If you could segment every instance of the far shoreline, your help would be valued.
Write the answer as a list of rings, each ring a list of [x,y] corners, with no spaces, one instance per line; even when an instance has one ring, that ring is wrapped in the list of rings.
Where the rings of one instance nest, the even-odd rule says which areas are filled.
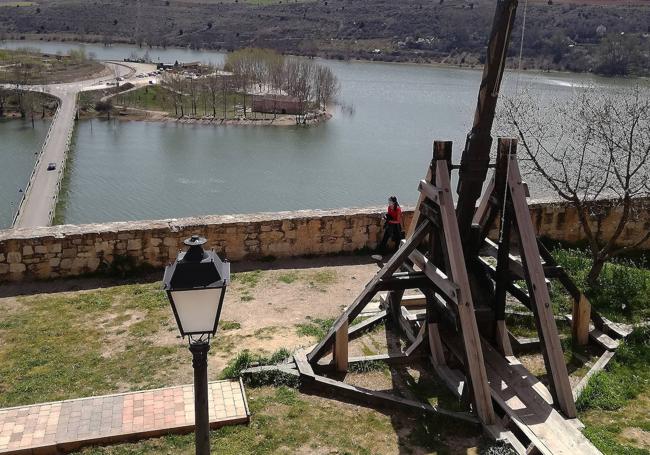
[[[82,41],[72,37],[66,40],[48,39],[43,39],[43,34],[36,38],[30,35],[26,35],[31,39],[6,39],[0,42],[0,48],[3,48],[3,43],[37,42],[62,44],[71,43],[79,45],[97,46],[109,48],[114,45],[121,46],[129,46],[144,52],[148,50],[179,50],[197,52],[212,52],[226,55],[232,51],[209,48],[194,49],[187,46],[183,47],[179,46],[150,46],[140,47],[135,43],[124,41],[116,41],[107,46],[99,42]],[[325,58],[327,57],[288,53],[283,55],[307,58],[332,62],[397,65],[430,67],[444,69],[454,69],[476,71],[483,71],[483,65],[467,65],[437,62],[397,61],[378,60],[359,58],[341,59]],[[618,76],[608,76],[586,71],[582,72],[565,70],[547,69],[536,67],[528,67],[520,68],[506,66],[506,72],[515,73],[519,72],[533,74],[581,75],[601,78],[607,80],[623,79],[627,80],[640,79],[648,79],[650,76],[642,75]]]

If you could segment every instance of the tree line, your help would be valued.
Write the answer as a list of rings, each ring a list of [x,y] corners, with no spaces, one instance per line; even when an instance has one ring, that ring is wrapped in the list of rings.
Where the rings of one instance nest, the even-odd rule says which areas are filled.
[[[163,85],[172,93],[176,114],[182,116],[189,114],[196,115],[200,102],[208,103],[214,117],[219,114],[226,118],[231,110],[235,110],[236,103],[241,105],[241,114],[245,119],[250,112],[250,97],[256,94],[269,96],[274,99],[286,96],[294,97],[299,102],[300,110],[297,121],[301,122],[308,113],[319,109],[326,110],[328,105],[335,101],[340,89],[340,84],[331,69],[312,60],[295,57],[287,57],[275,51],[266,49],[247,48],[228,54],[223,67],[203,66],[197,74],[174,71],[165,73],[162,79]],[[190,99],[190,113],[185,112],[184,99]]]

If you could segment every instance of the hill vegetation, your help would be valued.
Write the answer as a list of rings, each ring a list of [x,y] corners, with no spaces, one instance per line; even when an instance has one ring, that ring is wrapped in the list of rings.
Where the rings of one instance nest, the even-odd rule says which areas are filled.
[[[281,52],[343,59],[356,58],[390,61],[440,62],[470,66],[481,64],[494,8],[493,0],[313,0],[237,0],[221,1],[199,0],[157,0],[139,1],[113,0],[89,2],[80,0],[51,0],[39,4],[26,2],[25,6],[5,7],[0,17],[0,27],[6,38],[72,39],[107,43],[132,42],[144,46],[183,46],[229,50],[251,47],[271,48]],[[534,0],[528,5],[526,32],[523,48],[524,67],[553,70],[592,71],[609,75],[641,74],[650,72],[650,2],[643,0],[619,2],[600,0]],[[513,39],[516,44],[521,37],[523,1],[520,7]],[[519,46],[513,45],[510,52],[516,53]]]

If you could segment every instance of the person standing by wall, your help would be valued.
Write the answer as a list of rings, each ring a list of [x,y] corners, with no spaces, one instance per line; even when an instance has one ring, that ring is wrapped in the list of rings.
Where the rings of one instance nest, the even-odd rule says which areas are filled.
[[[395,250],[399,247],[400,242],[403,237],[402,232],[402,211],[396,196],[391,196],[388,200],[388,205],[387,212],[384,216],[385,218],[384,231],[382,239],[376,250],[380,253],[385,253],[389,240],[392,239],[395,244]]]

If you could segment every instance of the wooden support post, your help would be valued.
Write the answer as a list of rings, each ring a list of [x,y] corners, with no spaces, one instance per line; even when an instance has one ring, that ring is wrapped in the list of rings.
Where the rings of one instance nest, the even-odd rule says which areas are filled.
[[[477,325],[462,244],[456,219],[456,214],[451,193],[448,163],[444,160],[437,160],[435,177],[437,186],[443,189],[440,194],[440,208],[446,246],[449,262],[449,272],[453,281],[457,284],[459,288],[457,293],[458,311],[467,362],[468,380],[471,380],[472,394],[476,411],[481,421],[488,425],[494,423],[495,419],[485,367],[482,348]]]
[[[435,303],[435,297],[434,293],[429,291],[425,294],[426,302],[426,320],[427,334],[431,356],[431,360],[434,366],[441,366],[446,364],[438,323],[439,323],[439,315]]]
[[[425,180],[425,183],[434,184],[435,172],[433,168],[436,160],[441,159],[451,160],[452,141],[434,141],[433,148],[433,159],[429,167]],[[421,217],[420,211],[420,207],[427,197],[422,193],[420,193],[416,207],[413,214],[412,220],[409,226],[406,237],[409,238],[413,235]]]
[[[574,303],[572,313],[572,335],[574,343],[578,345],[586,345],[589,341],[589,330],[590,322],[591,306],[584,294],[580,293],[579,299],[574,299]]]
[[[552,311],[551,303],[537,244],[537,240],[531,218],[520,173],[515,154],[511,154],[510,159],[508,177],[508,188],[513,207],[515,219],[521,242],[522,260],[524,267],[528,289],[542,346],[547,371],[549,375],[551,390],[555,402],[567,417],[574,418],[577,413],[572,393],[559,335]],[[511,148],[516,150],[516,139],[509,139]]]
[[[337,371],[342,372],[347,372],[348,368],[348,323],[346,320],[336,332],[333,353],[333,359]]]
[[[400,330],[399,319],[401,315],[401,302],[404,292],[403,290],[398,290],[394,291],[390,291],[388,294],[387,299],[388,308],[387,309],[393,324],[395,325],[391,326],[395,328],[399,334]]]
[[[505,320],[505,309],[508,284],[511,280],[510,271],[510,250],[512,219],[512,207],[510,202],[506,199],[501,201],[501,209],[502,217],[500,225],[500,231],[499,247],[497,255],[495,298],[494,306],[495,320],[495,341],[500,352],[505,356],[513,355]],[[511,143],[498,139],[498,160],[495,180],[497,188],[503,193],[506,183],[508,164],[511,154]]]

